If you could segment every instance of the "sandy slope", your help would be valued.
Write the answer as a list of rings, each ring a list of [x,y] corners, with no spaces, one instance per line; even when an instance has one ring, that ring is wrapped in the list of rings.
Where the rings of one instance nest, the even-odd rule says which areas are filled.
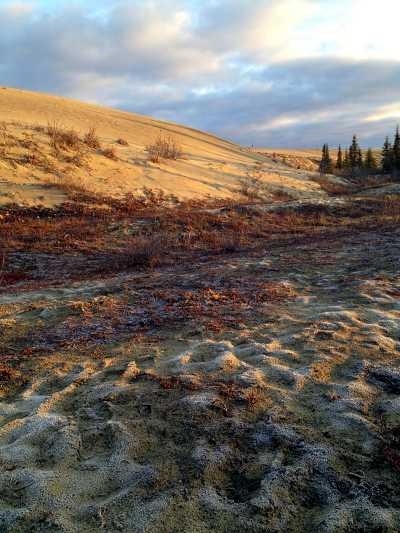
[[[143,187],[158,188],[181,197],[210,196],[228,197],[237,194],[240,179],[249,172],[260,171],[264,180],[272,190],[285,188],[295,195],[324,195],[319,186],[312,181],[313,172],[300,172],[272,159],[206,133],[176,124],[154,120],[148,117],[101,107],[63,98],[13,89],[0,89],[0,121],[7,123],[11,140],[9,152],[0,161],[0,202],[6,203],[11,201],[48,204],[56,203],[64,199],[63,191],[42,187],[55,175],[58,180],[73,179],[91,190],[108,194],[118,195],[137,190]],[[53,161],[46,134],[33,130],[32,125],[45,125],[55,121],[66,127],[77,129],[82,135],[91,127],[95,127],[104,146],[115,146],[118,157],[117,161],[110,160],[95,151],[90,153],[88,168],[78,168],[59,161]],[[183,159],[155,164],[149,162],[145,148],[160,134],[173,135],[181,145],[184,153]],[[22,162],[29,149],[23,141],[28,140],[33,145],[31,149],[51,159],[55,167],[51,172]],[[115,143],[119,137],[124,139],[130,144],[124,147]]]

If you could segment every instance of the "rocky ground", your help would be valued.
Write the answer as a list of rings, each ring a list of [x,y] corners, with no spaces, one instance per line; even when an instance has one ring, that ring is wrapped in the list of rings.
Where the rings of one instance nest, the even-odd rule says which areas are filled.
[[[99,531],[166,532],[315,532],[394,532],[400,530],[400,323],[400,226],[385,225],[348,232],[337,229],[319,235],[277,239],[263,249],[195,259],[189,264],[171,264],[145,272],[121,272],[80,281],[15,284],[0,294],[2,364],[0,372],[3,393],[0,405],[0,530],[5,532],[36,531],[95,532]]]

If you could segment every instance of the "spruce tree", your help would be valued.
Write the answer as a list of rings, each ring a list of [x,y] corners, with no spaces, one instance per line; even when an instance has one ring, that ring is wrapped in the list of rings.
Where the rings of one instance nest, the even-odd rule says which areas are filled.
[[[326,156],[326,145],[324,144],[322,148],[322,151],[320,164],[319,166],[320,174],[323,174],[324,172]]]
[[[330,175],[333,171],[333,164],[332,160],[330,156],[329,147],[327,143],[326,145],[326,173],[330,173]]]
[[[323,174],[328,173],[332,173],[333,171],[333,165],[332,160],[330,157],[329,148],[328,144],[324,144],[322,148],[322,153],[320,165],[320,173]]]
[[[351,171],[352,175],[354,176],[357,170],[357,169],[361,168],[362,164],[362,156],[360,148],[358,144],[357,138],[356,135],[353,135],[352,143],[350,147],[349,148],[349,164]],[[361,162],[361,167],[360,165]]]
[[[396,172],[400,172],[400,139],[399,126],[397,126],[394,140],[393,149],[393,168]]]
[[[338,170],[342,170],[343,168],[343,157],[341,147],[339,144],[337,156],[336,167]]]
[[[346,169],[350,168],[350,162],[349,153],[347,149],[346,148],[343,160],[343,168]]]
[[[357,154],[357,165],[358,169],[362,169],[364,165],[362,152],[361,148],[359,148]]]
[[[365,167],[368,172],[372,173],[377,171],[378,167],[375,156],[374,156],[371,148],[369,148],[366,155],[365,162]]]
[[[392,172],[393,170],[393,149],[388,137],[386,137],[385,140],[382,151],[382,162],[381,164],[382,168],[382,172],[387,174]]]

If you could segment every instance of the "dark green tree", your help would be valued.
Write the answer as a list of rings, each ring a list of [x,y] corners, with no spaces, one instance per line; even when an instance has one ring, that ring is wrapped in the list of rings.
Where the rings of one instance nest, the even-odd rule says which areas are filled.
[[[356,135],[353,135],[352,143],[349,148],[349,166],[351,170],[351,174],[354,176],[362,167],[362,153],[360,148],[358,142]]]
[[[367,172],[372,173],[376,172],[378,169],[378,167],[376,159],[373,153],[371,148],[370,147],[367,151],[364,165]]]
[[[343,169],[343,156],[341,146],[339,145],[338,149],[336,165],[336,169],[341,170]]]
[[[349,153],[347,149],[346,148],[343,160],[343,168],[345,169],[349,169],[350,167],[350,162]]]
[[[382,160],[381,164],[383,173],[388,174],[392,172],[393,170],[393,148],[390,142],[388,137],[386,137],[382,150]]]
[[[364,166],[363,156],[361,148],[358,149],[357,158],[357,165],[358,169],[362,169]]]
[[[321,174],[332,173],[333,171],[333,163],[331,157],[330,158],[329,148],[328,144],[324,144],[322,148],[322,153],[320,165],[320,172]]]
[[[400,172],[400,139],[399,126],[397,126],[393,146],[393,169],[394,169],[396,173]]]

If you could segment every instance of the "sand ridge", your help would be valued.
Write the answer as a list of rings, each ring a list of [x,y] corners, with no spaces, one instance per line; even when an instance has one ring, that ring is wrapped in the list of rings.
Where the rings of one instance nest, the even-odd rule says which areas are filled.
[[[65,201],[66,197],[61,187],[55,186],[60,182],[73,182],[91,191],[116,196],[137,192],[143,188],[159,189],[182,198],[205,197],[237,197],[241,187],[240,182],[248,174],[258,173],[270,191],[283,190],[295,196],[321,196],[325,194],[314,180],[316,173],[292,168],[281,161],[274,161],[269,157],[206,133],[191,128],[138,115],[53,96],[3,87],[0,91],[0,122],[6,125],[8,138],[4,157],[0,157],[0,202],[51,205]],[[49,146],[49,138],[39,129],[46,127],[49,123],[55,123],[66,128],[74,128],[82,137],[91,127],[95,128],[103,146],[116,150],[116,160],[110,160],[97,150],[90,150],[87,166],[77,166],[70,162],[73,154],[65,154],[65,161],[54,158]],[[173,136],[182,148],[183,156],[176,161],[149,162],[146,146],[153,143],[160,134],[165,137]],[[29,155],[33,152],[44,161],[30,162]],[[128,145],[118,144],[118,139],[123,139]]]

